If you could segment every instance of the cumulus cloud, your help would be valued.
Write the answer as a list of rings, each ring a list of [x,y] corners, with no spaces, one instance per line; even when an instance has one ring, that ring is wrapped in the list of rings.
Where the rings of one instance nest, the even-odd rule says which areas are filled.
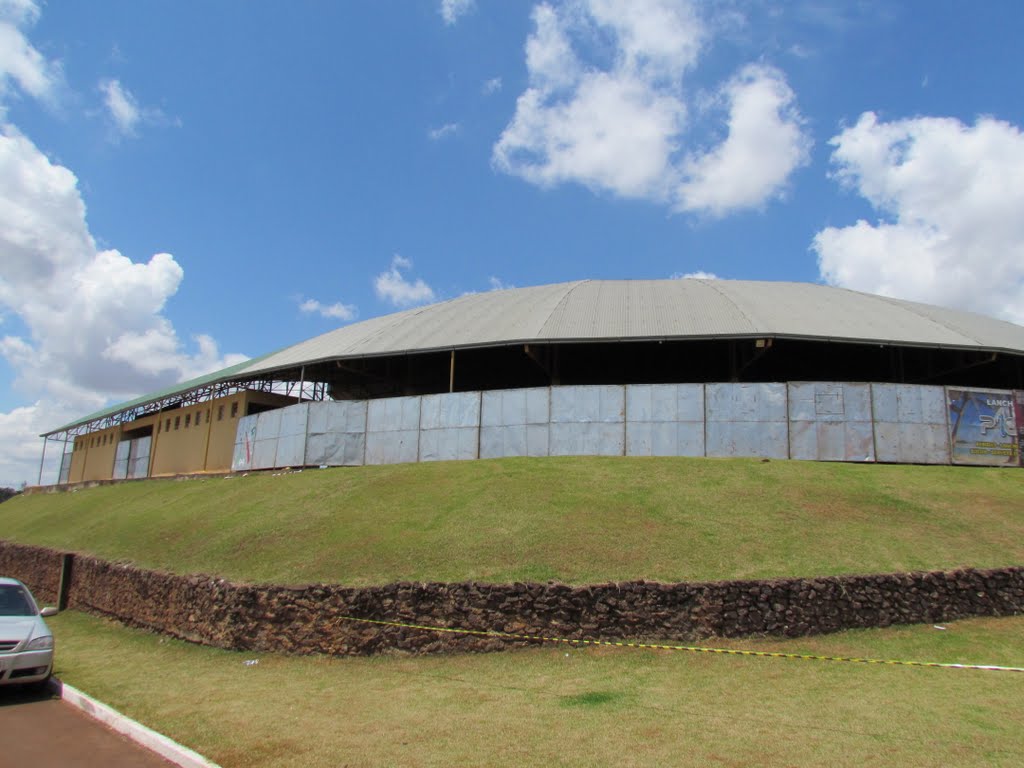
[[[350,321],[356,318],[358,311],[356,305],[348,305],[338,302],[331,304],[324,304],[314,299],[306,299],[300,302],[299,307],[300,311],[304,314],[316,314],[322,317],[336,319],[343,321]]]
[[[693,97],[687,98],[686,77],[696,66],[709,34],[689,0],[583,0],[562,5],[539,4],[532,13],[534,28],[525,45],[529,86],[517,99],[516,112],[492,149],[492,162],[497,169],[543,187],[577,183],[626,198],[647,199],[678,210],[721,216],[738,209],[755,208],[782,194],[793,170],[808,162],[809,143],[793,95],[781,71],[764,65],[746,65],[708,100],[718,108],[697,113],[705,121],[720,121],[726,135],[715,146],[685,148],[685,141],[690,135]]]
[[[869,112],[832,139],[835,180],[868,201],[879,216],[875,222],[860,220],[846,227],[828,227],[817,233],[812,244],[823,281],[862,291],[977,311],[1024,324],[1024,163],[1024,136],[1017,126],[985,116],[968,125],[952,118],[923,117],[885,122]]]
[[[484,95],[490,95],[498,92],[502,89],[503,81],[499,76],[486,80],[482,86],[481,90]]]
[[[453,25],[463,16],[470,12],[475,7],[475,0],[441,0],[439,11],[446,25]]]
[[[52,98],[55,89],[61,80],[61,69],[58,63],[47,61],[38,50],[33,47],[24,35],[23,29],[35,23],[39,15],[39,7],[29,0],[0,0],[0,100],[12,95],[15,85],[23,92],[37,99],[46,101]],[[5,114],[4,104],[0,101],[0,118]]]
[[[85,207],[74,172],[54,162],[12,124],[2,122],[2,104],[0,100],[0,263],[0,311],[18,322],[3,324],[12,330],[0,338],[0,355],[15,373],[14,389],[31,394],[33,403],[0,414],[0,484],[36,482],[40,444],[37,435],[104,406],[113,399],[125,399],[244,360],[242,355],[222,355],[210,336],[196,335],[189,350],[163,312],[165,304],[182,283],[184,271],[170,254],[158,253],[145,262],[135,262],[114,249],[100,250],[87,225]],[[21,27],[37,19],[38,7],[24,0],[0,0],[0,98],[16,87],[24,94],[44,99],[51,98],[59,82],[59,68],[39,55],[23,37]]]
[[[413,265],[410,260],[399,255],[394,255],[389,269],[377,275],[374,281],[374,286],[376,294],[379,298],[397,307],[407,307],[430,302],[435,299],[435,294],[432,288],[422,280],[418,278],[414,281],[408,281],[401,272],[411,270]]]
[[[458,133],[460,129],[459,123],[449,123],[428,131],[428,136],[431,140],[436,141],[452,136]]]

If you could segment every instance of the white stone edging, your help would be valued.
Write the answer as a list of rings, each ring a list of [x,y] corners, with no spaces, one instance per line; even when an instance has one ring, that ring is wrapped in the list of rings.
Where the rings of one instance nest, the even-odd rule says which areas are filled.
[[[55,678],[51,678],[51,687],[63,700],[106,726],[182,768],[221,768],[216,764],[194,751],[143,725],[73,687]]]

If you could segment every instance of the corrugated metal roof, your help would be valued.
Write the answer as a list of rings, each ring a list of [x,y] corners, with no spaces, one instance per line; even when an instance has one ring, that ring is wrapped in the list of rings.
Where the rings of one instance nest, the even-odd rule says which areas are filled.
[[[1024,327],[979,315],[816,284],[727,280],[662,280],[581,281],[474,294],[349,325],[251,361],[94,414],[54,431],[59,431],[206,384],[275,371],[326,360],[521,343],[640,339],[673,339],[727,337],[783,337],[944,347],[1024,353]]]

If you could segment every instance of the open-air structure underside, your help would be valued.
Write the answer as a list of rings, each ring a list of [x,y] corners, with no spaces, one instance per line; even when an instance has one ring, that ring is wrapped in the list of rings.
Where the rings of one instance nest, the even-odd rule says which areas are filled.
[[[979,315],[814,284],[687,279],[650,281],[583,281],[474,294],[341,327],[324,335],[76,420],[44,435],[46,445],[62,445],[60,483],[297,465],[349,464],[505,455],[598,454],[743,455],[854,460],[1019,464],[1021,452],[1017,426],[1024,397],[1024,327]],[[492,430],[523,427],[500,435]]]

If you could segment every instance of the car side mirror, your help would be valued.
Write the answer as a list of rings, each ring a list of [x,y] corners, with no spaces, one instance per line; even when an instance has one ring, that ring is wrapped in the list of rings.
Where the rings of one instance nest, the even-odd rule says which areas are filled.
[[[51,617],[56,615],[59,613],[59,609],[55,607],[43,607],[40,612],[40,616],[45,617]]]

